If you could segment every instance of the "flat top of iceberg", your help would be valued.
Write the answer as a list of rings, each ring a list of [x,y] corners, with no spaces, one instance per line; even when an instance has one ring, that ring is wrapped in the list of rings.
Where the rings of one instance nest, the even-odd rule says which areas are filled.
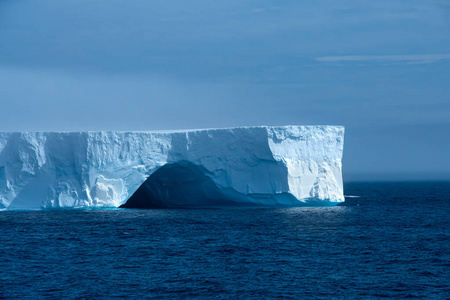
[[[20,131],[20,133],[32,133],[39,132],[46,133],[44,132],[61,133],[86,132],[125,132],[148,133],[172,133],[193,132],[206,131],[227,130],[242,129],[265,128],[277,128],[281,129],[296,128],[323,128],[330,127],[342,129],[345,127],[341,125],[282,125],[278,126],[262,125],[259,126],[237,126],[233,127],[213,128],[188,129],[161,130],[135,130],[137,131],[131,130],[92,130],[70,131]],[[15,132],[2,132],[5,133],[19,133],[19,131]]]

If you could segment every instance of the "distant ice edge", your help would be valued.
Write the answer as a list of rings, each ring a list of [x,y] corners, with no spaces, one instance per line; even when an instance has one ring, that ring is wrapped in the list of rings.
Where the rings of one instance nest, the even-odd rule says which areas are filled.
[[[163,166],[183,162],[201,167],[206,178],[232,201],[238,203],[244,199],[251,199],[255,205],[331,205],[344,201],[342,177],[342,159],[344,140],[344,126],[261,126],[232,128],[158,132],[25,132],[0,133],[0,209],[72,208],[85,207],[118,207],[126,202],[153,173]]]

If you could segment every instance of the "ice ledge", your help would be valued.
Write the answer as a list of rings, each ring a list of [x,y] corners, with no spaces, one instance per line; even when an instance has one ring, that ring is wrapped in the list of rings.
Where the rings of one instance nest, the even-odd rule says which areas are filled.
[[[183,129],[159,130],[139,130],[135,131],[123,130],[98,130],[90,131],[92,130],[84,131],[20,131],[0,132],[0,134],[50,134],[48,133],[57,134],[73,134],[86,133],[90,134],[105,133],[167,133],[183,133],[205,131],[216,131],[227,130],[246,129],[250,129],[250,130],[259,128],[272,129],[289,130],[295,128],[315,129],[322,128],[333,128],[344,131],[346,127],[339,125],[281,125],[277,126],[263,125],[257,126],[241,126],[231,127],[213,128]]]
[[[341,163],[343,147],[344,126],[257,126],[217,129],[123,132],[111,131],[91,132],[28,132],[0,133],[0,208],[17,209],[72,207],[117,207],[125,202],[155,171],[164,166],[179,162],[188,162],[205,169],[205,176],[219,189],[231,195],[270,195],[266,197],[250,197],[259,205],[268,205],[275,202],[285,205],[312,203],[336,203],[344,200],[342,186]]]

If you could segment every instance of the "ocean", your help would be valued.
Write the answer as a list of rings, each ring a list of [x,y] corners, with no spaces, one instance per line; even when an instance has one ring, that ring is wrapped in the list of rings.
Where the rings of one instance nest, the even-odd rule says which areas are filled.
[[[450,182],[349,183],[345,185],[346,203],[335,207],[274,208],[260,209],[159,209],[147,210],[111,209],[24,211],[0,211],[0,298],[59,299],[109,299],[113,298],[196,299],[374,299],[382,298],[397,299],[413,298],[444,299],[450,298]]]

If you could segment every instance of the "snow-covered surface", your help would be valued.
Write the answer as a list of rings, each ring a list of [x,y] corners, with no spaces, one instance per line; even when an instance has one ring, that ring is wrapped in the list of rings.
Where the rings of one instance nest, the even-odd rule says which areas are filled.
[[[340,126],[292,126],[270,127],[262,126],[165,132],[30,132],[0,133],[0,208],[19,209],[74,207],[116,207],[124,203],[153,172],[168,163],[187,161],[205,168],[209,171],[207,175],[221,189],[242,195],[270,194],[279,204],[292,205],[283,202],[286,194],[292,195],[299,204],[310,201],[329,203],[344,201],[341,167],[344,128]]]

